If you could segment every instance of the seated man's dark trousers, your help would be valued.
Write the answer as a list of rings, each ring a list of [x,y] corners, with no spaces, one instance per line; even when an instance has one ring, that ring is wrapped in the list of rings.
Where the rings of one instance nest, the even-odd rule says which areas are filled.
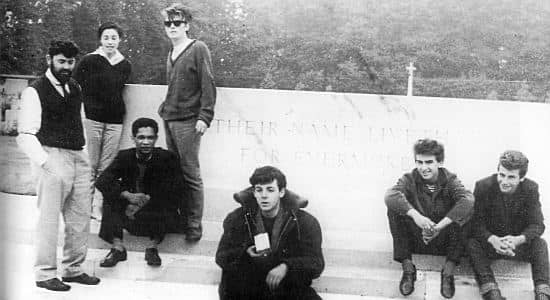
[[[516,255],[513,257],[497,254],[493,246],[488,242],[472,238],[468,240],[467,246],[474,271],[479,286],[486,286],[492,283],[496,283],[494,275],[490,265],[492,260],[497,259],[505,259],[522,261],[531,263],[532,278],[535,287],[541,284],[549,284],[549,262],[547,244],[545,240],[539,237],[535,237],[532,241],[521,245],[514,251]]]
[[[169,219],[175,220],[176,216],[171,216],[164,210],[153,207],[145,206],[135,213],[133,220],[126,216],[125,211],[128,201],[120,199],[112,200],[113,199],[104,199],[103,214],[99,235],[104,240],[112,244],[114,238],[123,239],[123,229],[125,229],[131,234],[137,236],[147,236],[152,240],[162,241],[170,225]]]
[[[432,240],[427,245],[423,241],[421,230],[409,216],[404,215],[400,215],[390,210],[387,213],[389,221],[390,231],[392,235],[394,253],[393,257],[396,262],[401,262],[405,259],[412,259],[412,254],[422,254],[441,255],[446,256],[447,260],[454,262],[458,265],[464,252],[465,238],[465,229],[454,222],[446,227]],[[432,220],[437,223],[441,220]]]

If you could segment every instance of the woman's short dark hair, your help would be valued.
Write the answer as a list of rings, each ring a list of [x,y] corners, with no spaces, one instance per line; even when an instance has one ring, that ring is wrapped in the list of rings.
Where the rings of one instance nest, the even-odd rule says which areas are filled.
[[[102,24],[101,24],[99,28],[98,27],[97,35],[98,39],[101,39],[101,36],[104,31],[108,29],[113,29],[118,32],[119,38],[122,38],[123,36],[123,32],[121,28],[117,23],[111,22],[107,22]]]
[[[444,148],[442,144],[435,140],[429,139],[419,139],[413,146],[415,159],[417,154],[424,155],[435,155],[436,161],[440,163],[444,161]]]
[[[158,135],[158,125],[156,121],[150,118],[143,118],[143,117],[135,120],[132,124],[132,135],[135,137],[139,129],[149,127],[153,128],[155,135]]]
[[[63,54],[65,57],[70,58],[74,58],[79,53],[79,49],[77,45],[73,42],[71,41],[66,41],[54,40],[50,42],[50,46],[48,50],[48,55],[53,58],[53,56],[60,54]]]
[[[253,187],[257,184],[267,184],[272,182],[276,179],[279,190],[285,189],[287,184],[285,175],[278,169],[272,166],[264,166],[256,169],[255,170],[249,180],[250,183]]]

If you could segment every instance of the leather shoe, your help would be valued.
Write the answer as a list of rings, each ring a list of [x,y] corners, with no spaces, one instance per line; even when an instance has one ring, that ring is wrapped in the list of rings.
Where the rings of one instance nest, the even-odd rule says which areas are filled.
[[[57,278],[53,278],[48,280],[40,281],[36,281],[36,286],[42,288],[43,288],[54,291],[66,291],[70,290],[71,286],[63,283],[62,281]]]
[[[442,296],[449,299],[453,297],[455,293],[455,289],[454,276],[452,275],[444,275],[442,271],[441,274],[440,292]]]
[[[116,248],[112,248],[105,258],[100,262],[100,266],[103,267],[114,267],[118,262],[122,261],[126,261],[127,257],[127,253],[125,248],[123,251],[117,250]]]
[[[493,289],[487,292],[488,293],[483,294],[483,299],[486,300],[506,300],[506,298],[502,297],[499,289]]]
[[[414,283],[416,280],[416,270],[413,272],[404,271],[399,285],[399,289],[402,295],[407,296],[414,292]]]
[[[160,257],[158,254],[158,250],[155,248],[147,248],[145,251],[145,260],[146,260],[148,265],[153,266],[160,266],[162,262]]]
[[[95,285],[99,284],[100,280],[100,279],[94,276],[90,276],[85,273],[79,274],[81,275],[70,277],[62,277],[63,282],[73,282],[82,284],[87,285]]]

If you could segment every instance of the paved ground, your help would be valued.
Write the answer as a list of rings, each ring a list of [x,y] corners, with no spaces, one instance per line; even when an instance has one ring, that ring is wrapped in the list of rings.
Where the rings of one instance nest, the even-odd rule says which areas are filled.
[[[180,242],[183,238],[177,235],[171,235],[166,239],[171,241],[167,249],[161,249],[162,267],[154,268],[147,266],[144,261],[141,240],[128,239],[129,248],[137,251],[129,251],[128,261],[120,263],[116,268],[99,268],[99,262],[106,253],[106,245],[93,238],[97,234],[91,234],[91,244],[84,268],[87,273],[94,274],[102,279],[100,286],[92,287],[73,284],[71,291],[65,293],[48,291],[34,286],[33,264],[34,250],[32,244],[34,237],[33,229],[37,215],[36,204],[36,197],[0,193],[0,229],[0,248],[4,250],[0,257],[0,295],[0,300],[27,299],[128,299],[136,300],[147,299],[167,299],[175,297],[186,299],[217,299],[217,285],[221,272],[214,262],[213,253],[219,231],[211,229],[212,234],[206,235],[202,242],[194,246],[187,246]],[[321,294],[324,299],[362,299],[373,300],[390,298],[356,295],[349,295],[331,292]],[[92,220],[91,231],[97,233],[99,224]],[[59,266],[62,249],[58,248]],[[210,224],[208,228],[214,228],[220,224]],[[333,274],[339,272],[332,269]]]
[[[121,263],[117,268],[100,270],[99,275],[102,279],[99,286],[85,286],[77,284],[71,284],[72,288],[69,292],[54,292],[34,287],[34,280],[32,270],[32,259],[34,251],[31,245],[18,245],[10,244],[5,255],[7,259],[5,269],[6,273],[3,292],[0,292],[1,299],[12,300],[18,299],[63,300],[76,299],[80,300],[117,299],[147,300],[152,299],[217,299],[217,286],[213,284],[203,284],[163,281],[162,279],[154,280],[150,279],[164,272],[162,268],[145,267],[142,273],[135,274],[134,278],[121,279],[106,273],[144,265],[142,253],[130,252],[129,261]],[[372,300],[389,298],[336,294],[326,294],[322,294],[323,299],[341,299],[345,300],[360,299]],[[104,250],[90,249],[88,260],[95,261],[104,256]],[[162,255],[167,265],[171,264],[167,261],[177,259],[173,256]],[[94,272],[88,263],[85,270],[90,273]],[[194,260],[207,259],[203,257],[190,259]]]

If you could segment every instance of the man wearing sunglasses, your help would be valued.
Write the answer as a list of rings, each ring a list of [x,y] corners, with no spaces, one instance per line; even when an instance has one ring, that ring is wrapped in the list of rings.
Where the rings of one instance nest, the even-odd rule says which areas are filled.
[[[165,100],[159,108],[159,115],[163,118],[166,134],[166,141],[168,149],[178,154],[186,186],[186,194],[180,206],[182,218],[181,229],[185,231],[187,241],[196,242],[202,237],[202,227],[201,222],[204,203],[203,185],[200,173],[200,166],[198,158],[201,138],[209,126],[213,118],[216,95],[216,89],[213,76],[211,57],[209,50],[205,43],[189,38],[188,33],[192,17],[190,9],[180,4],[174,4],[163,10],[164,24],[166,33],[172,44],[172,48],[168,55],[167,62],[167,78],[168,90]]]

